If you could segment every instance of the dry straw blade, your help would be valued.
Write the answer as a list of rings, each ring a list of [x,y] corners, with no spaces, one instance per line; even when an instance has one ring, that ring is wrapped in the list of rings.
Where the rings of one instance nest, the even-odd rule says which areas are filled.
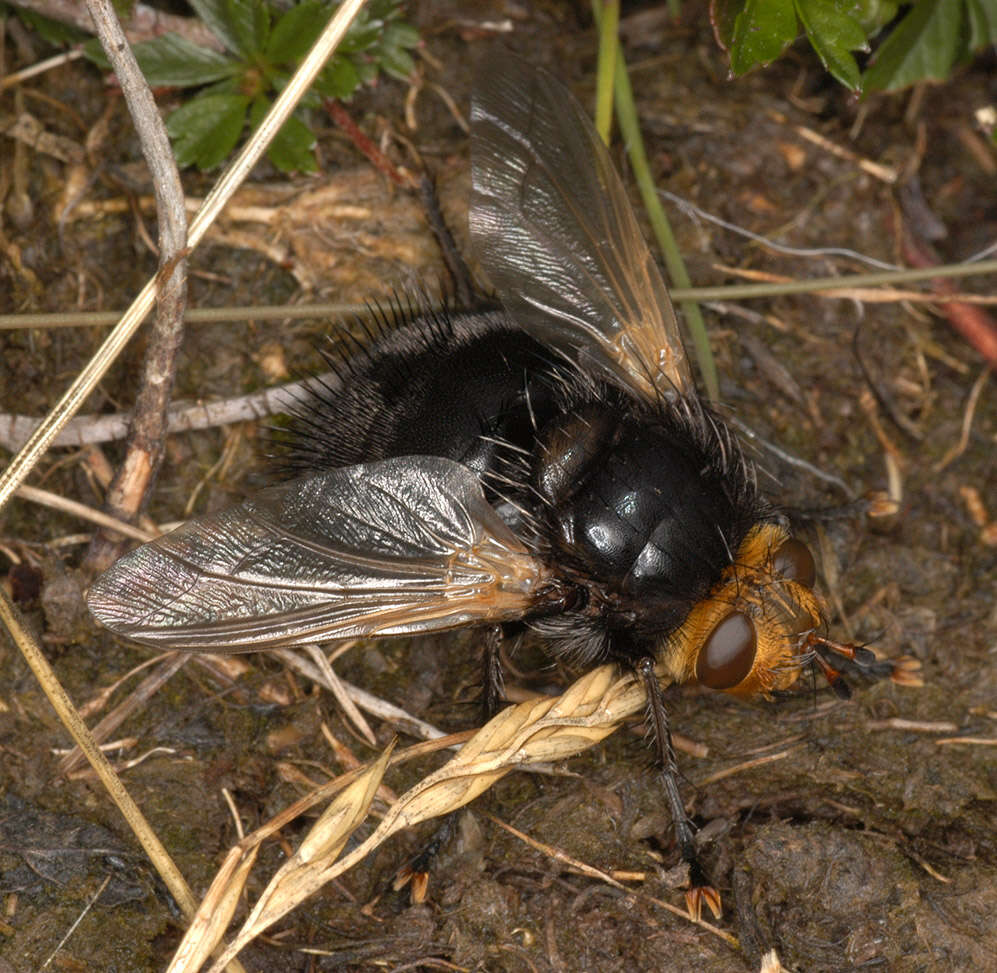
[[[363,822],[389,762],[390,747],[358,778],[333,800],[294,855],[272,879],[239,932],[210,970],[216,973],[254,938],[326,884],[352,868],[399,830],[462,808],[511,771],[533,765],[566,759],[600,742],[645,706],[646,695],[639,681],[629,674],[621,676],[618,667],[606,665],[587,673],[559,697],[527,701],[505,709],[475,734],[452,760],[401,796],[386,812],[379,826],[364,842],[342,860],[335,860],[351,834]],[[249,849],[243,844],[233,850],[200,908],[197,919],[169,968],[169,973],[193,973],[215,945],[233,906],[241,893],[251,864]]]
[[[393,742],[370,767],[339,794],[319,818],[296,852],[275,875],[259,899],[235,940],[229,945],[213,969],[221,970],[247,943],[315,891],[314,876],[338,857],[349,836],[365,818],[389,763]],[[220,941],[240,899],[259,848],[258,843],[248,848],[238,846],[232,850],[213,883],[171,964],[166,973],[189,973],[199,969]]]

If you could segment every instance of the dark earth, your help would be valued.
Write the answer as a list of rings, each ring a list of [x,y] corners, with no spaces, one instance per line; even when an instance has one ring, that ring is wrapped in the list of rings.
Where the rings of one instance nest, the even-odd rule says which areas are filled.
[[[924,688],[875,684],[840,702],[825,689],[752,706],[696,691],[670,695],[672,726],[709,755],[679,754],[686,796],[726,910],[717,924],[738,939],[740,948],[658,906],[652,898],[683,906],[669,821],[638,722],[550,775],[511,775],[473,806],[434,870],[424,904],[390,888],[395,870],[424,843],[433,825],[395,839],[276,926],[241,957],[248,970],[757,970],[771,948],[788,970],[997,970],[997,545],[997,410],[992,379],[966,416],[983,361],[930,305],[805,295],[711,305],[706,311],[724,404],[761,436],[844,481],[850,494],[762,452],[775,498],[823,515],[802,529],[818,557],[836,634],[922,661]],[[949,83],[858,102],[826,78],[812,51],[799,45],[769,69],[732,82],[697,4],[677,26],[660,6],[624,10],[622,36],[656,182],[719,217],[810,254],[783,254],[666,206],[695,284],[742,283],[734,268],[805,279],[868,269],[830,246],[900,264],[898,225],[910,215],[909,197],[859,165],[862,158],[895,168],[937,220],[934,243],[942,262],[962,261],[997,238],[997,152],[975,126],[974,112],[997,99],[993,56],[959,70]],[[0,971],[63,970],[164,970],[184,931],[181,916],[95,777],[58,767],[68,737],[6,633],[0,637]],[[376,754],[349,730],[332,699],[274,659],[246,655],[237,682],[195,663],[184,668],[115,732],[122,778],[197,893],[203,893],[236,835],[224,787],[249,831],[345,767],[330,750],[322,726],[361,762]],[[80,147],[105,124],[96,157],[79,165],[0,139],[0,313],[123,309],[156,269],[149,181],[122,100],[92,66],[77,60],[0,93],[0,116],[26,111]],[[376,173],[332,123],[317,118],[321,174],[292,184],[264,164],[252,176],[254,198],[284,209],[270,224],[230,221],[191,256],[191,307],[330,301],[360,302],[424,280],[433,289],[444,271],[415,203]],[[415,169],[408,140],[436,176],[447,213],[465,244],[468,142],[434,85],[467,114],[472,63],[505,22],[500,41],[553,71],[591,105],[596,45],[586,5],[422,3],[410,11],[426,43],[412,130],[405,125],[406,85],[388,80],[349,103],[351,116],[399,164]],[[82,606],[87,523],[18,499],[0,517],[0,570],[69,693],[82,706],[148,656],[96,629]],[[202,401],[241,395],[321,367],[316,348],[335,323],[273,321],[192,326],[179,362],[176,398]],[[335,663],[341,675],[449,732],[474,725],[475,634],[357,645]],[[147,512],[159,524],[228,505],[266,480],[262,422],[173,436]],[[41,417],[97,348],[106,328],[2,330],[0,411]],[[103,502],[93,451],[51,449],[29,482],[96,508]],[[82,411],[111,413],[129,407],[143,349],[137,337]],[[489,814],[597,869],[643,874],[623,891],[580,873],[496,827]],[[541,650],[527,646],[509,686],[557,691],[577,674],[545,669]],[[302,821],[265,846],[249,888],[255,895],[305,831]],[[8,72],[49,56],[48,47],[8,24],[3,51]],[[876,518],[849,500],[889,488],[886,454],[891,452],[897,512]],[[390,771],[386,783],[398,794],[438,764],[438,757]],[[211,179],[186,171],[187,195],[202,198]],[[805,127],[851,153],[840,157],[800,135]],[[963,281],[965,293],[992,293],[992,277]],[[104,707],[116,705],[137,683],[132,677]],[[113,465],[122,446],[108,442],[100,451]],[[382,746],[396,731],[372,720]],[[107,879],[95,905],[69,930]],[[280,263],[263,251],[280,243]]]

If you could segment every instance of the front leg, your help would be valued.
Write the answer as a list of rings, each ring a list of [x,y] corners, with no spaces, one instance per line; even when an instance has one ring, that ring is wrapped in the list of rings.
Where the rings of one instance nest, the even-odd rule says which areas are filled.
[[[709,881],[697,858],[693,826],[686,813],[678,784],[678,769],[669,729],[668,718],[659,681],[655,673],[655,661],[650,657],[643,657],[636,661],[634,669],[644,685],[658,763],[666,796],[672,815],[677,843],[683,860],[688,864],[690,888],[686,895],[686,904],[691,915],[699,919],[704,902],[718,919],[721,914],[721,901],[719,892]]]

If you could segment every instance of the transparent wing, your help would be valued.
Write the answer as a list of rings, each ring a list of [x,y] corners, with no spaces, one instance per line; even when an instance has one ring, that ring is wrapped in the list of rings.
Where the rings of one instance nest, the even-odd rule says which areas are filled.
[[[339,638],[423,632],[518,618],[533,604],[547,579],[543,568],[487,502],[476,475],[460,464],[437,457],[406,457],[344,468],[269,489],[225,512],[195,520],[123,557],[93,584],[87,600],[93,616],[114,632],[156,647],[187,650],[244,651]]]
[[[668,291],[642,237],[622,184],[595,129],[574,97],[549,74],[503,51],[493,51],[481,67],[472,104],[472,188],[470,222],[472,241],[481,263],[514,320],[535,337],[569,352],[572,356],[646,398],[690,390],[693,384]]]

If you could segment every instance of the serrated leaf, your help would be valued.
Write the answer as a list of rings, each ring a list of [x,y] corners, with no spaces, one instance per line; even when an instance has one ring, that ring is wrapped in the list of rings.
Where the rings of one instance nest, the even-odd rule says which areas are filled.
[[[330,18],[330,7],[321,0],[305,0],[287,11],[275,24],[265,48],[265,53],[272,63],[277,64],[295,63],[304,57]]]
[[[316,81],[314,86],[317,91],[324,96],[339,99],[349,98],[361,83],[361,78],[355,66],[351,60],[345,57],[336,56],[323,70]]]
[[[226,0],[229,20],[239,45],[240,52],[248,58],[263,51],[269,35],[270,23],[270,10],[265,0]]]
[[[862,83],[865,90],[896,91],[925,79],[945,80],[960,53],[960,36],[964,6],[961,0],[918,0],[874,54],[873,62],[863,75]]]
[[[410,49],[418,46],[420,39],[418,31],[415,27],[403,21],[396,21],[386,25],[382,35],[382,44],[389,47],[406,48]]]
[[[997,43],[997,0],[966,0],[966,8],[969,28],[968,47],[971,52],[988,45]]]
[[[133,52],[144,75],[149,84],[155,86],[185,87],[206,84],[234,76],[239,70],[239,63],[219,53],[197,45],[176,34],[166,34],[151,40],[134,45]]]
[[[756,66],[765,65],[776,59],[797,36],[797,19],[792,0],[745,0],[742,10],[736,17],[731,41],[730,56],[731,69],[735,75],[742,75]]]
[[[267,150],[268,157],[278,169],[284,172],[314,172],[317,168],[314,152],[316,138],[313,132],[296,116],[292,115],[279,130]],[[253,101],[250,111],[250,122],[252,129],[256,128],[270,107],[270,102],[262,96]]]
[[[189,0],[190,5],[198,16],[218,39],[226,49],[232,53],[240,53],[238,39],[228,15],[227,0]]]
[[[366,50],[378,40],[383,26],[383,21],[369,16],[365,17],[361,16],[351,24],[338,49],[341,53],[358,53]]]
[[[809,40],[827,70],[840,82],[853,91],[859,90],[861,85],[860,71],[851,51],[867,48],[866,36],[859,22],[842,8],[842,4],[836,0],[796,0],[796,11],[803,25]]]
[[[179,166],[197,165],[201,170],[208,170],[220,164],[234,148],[243,130],[249,99],[243,94],[202,94],[192,99],[169,116],[166,123],[167,130],[173,142],[174,152]]]
[[[400,80],[408,80],[414,70],[414,62],[409,52],[397,47],[384,47],[380,54],[380,64],[382,69],[390,75]]]

